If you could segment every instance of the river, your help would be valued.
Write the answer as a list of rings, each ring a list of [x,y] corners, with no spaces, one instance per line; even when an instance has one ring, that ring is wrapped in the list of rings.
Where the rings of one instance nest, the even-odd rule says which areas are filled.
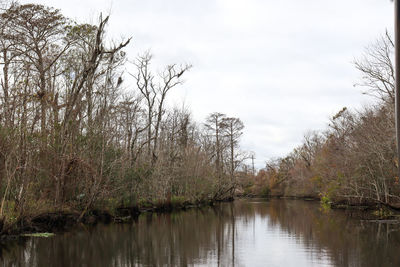
[[[59,233],[49,238],[27,238],[1,246],[0,260],[3,266],[160,266],[289,266],[301,267],[324,266],[379,267],[400,266],[400,224],[371,222],[360,220],[341,210],[323,210],[317,202],[294,200],[255,200],[238,200],[232,203],[222,203],[212,207],[162,214],[142,214],[131,224],[119,224],[99,225],[92,227],[81,227],[66,233]]]

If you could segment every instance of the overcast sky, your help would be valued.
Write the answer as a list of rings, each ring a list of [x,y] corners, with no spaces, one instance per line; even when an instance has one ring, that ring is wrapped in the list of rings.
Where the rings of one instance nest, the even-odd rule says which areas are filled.
[[[190,108],[196,121],[202,122],[209,113],[216,111],[241,118],[246,126],[242,140],[243,149],[256,152],[256,167],[263,167],[266,159],[284,156],[300,143],[306,131],[326,128],[329,117],[345,106],[349,108],[359,108],[371,101],[360,93],[362,88],[354,87],[360,76],[352,64],[353,60],[361,55],[365,47],[386,31],[393,32],[393,4],[388,0],[200,0],[36,0],[21,3],[39,3],[61,9],[63,14],[80,22],[96,23],[99,13],[110,14],[109,33],[116,40],[132,36],[133,40],[127,50],[129,57],[133,59],[137,54],[149,49],[154,55],[154,67],[159,69],[169,63],[191,63],[194,67],[186,76],[184,85],[174,90],[169,97],[169,105],[179,105],[183,102]]]

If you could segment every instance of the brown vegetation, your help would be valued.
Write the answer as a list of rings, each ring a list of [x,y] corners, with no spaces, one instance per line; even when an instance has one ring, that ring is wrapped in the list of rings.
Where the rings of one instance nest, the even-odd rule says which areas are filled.
[[[394,79],[393,54],[394,44],[387,32],[375,43],[367,48],[363,57],[355,62],[355,66],[362,73],[361,85],[367,88],[365,93],[378,98],[376,104],[358,111],[350,111],[345,107],[331,118],[328,129],[322,132],[311,132],[305,135],[303,143],[284,158],[268,162],[266,169],[262,171],[267,174],[264,185],[268,187],[272,195],[278,195],[322,198],[326,202],[344,202],[350,204],[383,204],[394,208],[399,207],[400,199],[400,193],[399,178],[396,173],[398,166],[398,159],[396,153],[394,114]]]
[[[9,226],[22,217],[33,216],[39,213],[64,210],[79,213],[78,221],[90,210],[152,205],[161,205],[165,203],[214,201],[232,197],[236,184],[237,172],[242,160],[238,146],[238,140],[242,133],[243,125],[239,119],[215,113],[210,116],[205,127],[192,121],[190,114],[186,109],[167,109],[166,100],[169,90],[182,84],[182,77],[192,66],[171,64],[157,75],[151,71],[152,54],[146,53],[137,57],[132,66],[135,70],[131,74],[137,84],[125,84],[123,70],[128,58],[123,49],[130,43],[130,39],[112,46],[106,45],[105,29],[109,17],[101,18],[98,26],[76,23],[62,15],[59,10],[39,5],[21,5],[12,3],[0,13],[1,88],[0,101],[0,220]],[[217,114],[220,119],[209,124]],[[0,231],[6,232],[6,225]]]

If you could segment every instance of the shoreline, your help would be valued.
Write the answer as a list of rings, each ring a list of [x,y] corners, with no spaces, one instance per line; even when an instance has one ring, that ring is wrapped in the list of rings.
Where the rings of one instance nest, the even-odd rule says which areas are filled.
[[[243,199],[254,199],[259,198],[267,200],[276,199],[286,200],[284,199],[321,202],[321,200],[315,197],[283,196],[273,196],[265,197],[253,195],[251,196],[240,196],[223,200],[212,200],[195,203],[186,202],[177,204],[165,203],[161,205],[152,204],[152,206],[146,206],[140,207],[136,206],[130,207],[119,207],[111,212],[106,209],[94,209],[90,210],[79,220],[81,212],[77,211],[69,212],[63,210],[41,213],[34,216],[25,216],[6,228],[0,234],[0,242],[3,243],[9,241],[16,240],[27,235],[42,233],[64,233],[79,225],[86,225],[90,226],[100,223],[108,224],[113,223],[118,224],[129,223],[135,220],[139,215],[147,213],[168,213],[176,211],[183,211],[196,208],[211,207],[218,203],[227,202]],[[374,222],[394,221],[400,224],[400,212],[383,205],[376,204],[374,205],[354,205],[330,202],[329,209],[336,210],[344,210],[348,216],[357,219]]]
[[[266,196],[249,195],[247,196],[242,196],[239,198],[250,199],[259,198],[268,199],[297,200],[319,202],[322,208],[326,209],[337,210],[342,210],[346,212],[348,216],[357,219],[368,221],[398,221],[400,224],[400,208],[396,207],[396,206],[383,203],[368,203],[354,204],[346,203],[342,201],[336,201],[329,202],[327,206],[323,207],[325,205],[321,202],[321,198],[312,196],[282,196],[284,195]]]
[[[68,212],[63,210],[58,211],[46,212],[41,213],[34,216],[27,216],[20,218],[14,223],[10,225],[5,229],[0,232],[0,242],[2,243],[20,238],[31,234],[48,233],[64,233],[79,225],[95,225],[99,223],[109,224],[114,223],[118,224],[131,222],[136,219],[139,215],[147,213],[155,213],[159,214],[164,213],[168,213],[176,211],[183,211],[196,208],[211,207],[218,203],[235,201],[233,198],[222,200],[214,200],[202,201],[195,203],[186,202],[177,204],[167,203],[160,205],[152,204],[152,206],[148,206],[140,207],[136,206],[130,207],[119,207],[112,211],[105,209],[94,209],[87,211],[83,217],[79,220],[81,212],[77,211]]]

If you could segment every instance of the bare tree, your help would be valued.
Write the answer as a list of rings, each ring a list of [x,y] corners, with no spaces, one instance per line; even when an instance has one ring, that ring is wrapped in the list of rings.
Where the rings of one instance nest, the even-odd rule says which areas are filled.
[[[226,125],[224,121],[226,119],[226,115],[221,113],[216,112],[209,115],[206,120],[206,123],[204,124],[206,128],[215,139],[215,147],[213,157],[215,156],[215,164],[218,177],[219,177],[220,180],[223,172],[223,158],[222,160],[223,154],[223,142],[222,144],[223,133],[226,129]]]
[[[182,83],[181,76],[192,67],[190,65],[178,66],[176,64],[168,65],[160,75],[159,79],[156,80],[150,69],[150,65],[152,56],[148,51],[144,55],[139,56],[135,64],[137,68],[137,72],[134,76],[137,86],[147,105],[147,117],[148,121],[147,138],[147,151],[148,155],[153,165],[157,158],[157,149],[160,127],[164,111],[165,100],[168,92],[173,88]],[[154,135],[153,132],[153,127],[154,129]]]
[[[237,160],[237,153],[236,148],[237,150],[239,140],[241,136],[243,133],[244,125],[242,121],[238,118],[228,117],[223,120],[224,125],[226,126],[225,130],[225,134],[226,138],[228,138],[230,153],[230,175],[233,183],[234,179],[234,173],[239,164]]]
[[[354,61],[355,66],[362,74],[362,79],[360,85],[367,88],[366,94],[373,96],[383,101],[394,104],[395,90],[395,76],[393,60],[394,54],[394,43],[388,32],[386,31],[385,35],[381,36],[376,42],[366,48],[364,54],[361,58]]]

